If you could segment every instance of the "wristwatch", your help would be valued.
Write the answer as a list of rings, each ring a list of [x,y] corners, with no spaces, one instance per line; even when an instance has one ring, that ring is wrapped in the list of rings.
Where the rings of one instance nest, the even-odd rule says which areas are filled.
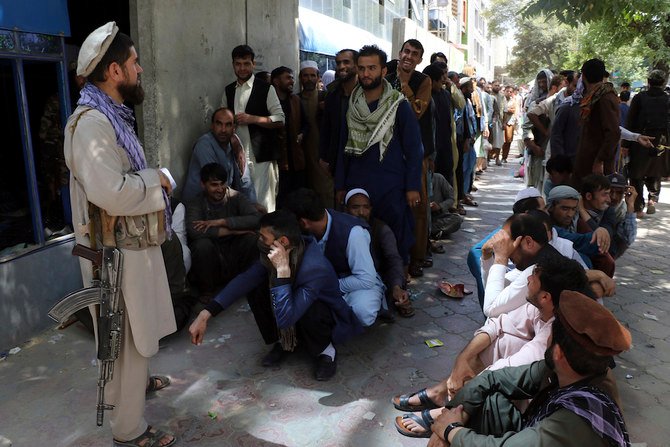
[[[456,428],[459,427],[464,427],[463,423],[459,422],[451,422],[446,428],[444,432],[444,440],[449,443],[448,437],[451,431]]]

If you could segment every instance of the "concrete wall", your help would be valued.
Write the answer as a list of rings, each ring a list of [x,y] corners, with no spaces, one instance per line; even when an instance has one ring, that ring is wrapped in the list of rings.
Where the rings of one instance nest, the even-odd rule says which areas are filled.
[[[131,31],[137,46],[144,72],[142,78],[145,91],[145,102],[137,111],[139,126],[149,165],[168,167],[179,185],[183,184],[193,144],[198,137],[209,129],[211,113],[220,106],[225,85],[234,80],[230,52],[235,45],[248,43],[256,52],[257,70],[271,70],[281,64],[297,69],[299,62],[297,29],[298,17],[298,0],[131,0]]]
[[[5,352],[15,346],[22,344],[41,330],[56,324],[47,315],[48,309],[68,293],[82,287],[79,261],[70,254],[75,242],[72,237],[4,263],[0,265],[0,319],[3,323],[0,327],[0,352]]]
[[[449,71],[461,71],[463,67],[464,59],[463,53],[445,41],[432,34],[428,30],[421,28],[414,22],[406,17],[399,19],[394,19],[393,29],[392,54],[388,55],[390,59],[397,59],[403,43],[407,40],[413,38],[420,41],[424,47],[424,54],[423,61],[417,66],[416,71],[422,71],[430,62],[430,55],[435,52],[443,52],[448,58]]]

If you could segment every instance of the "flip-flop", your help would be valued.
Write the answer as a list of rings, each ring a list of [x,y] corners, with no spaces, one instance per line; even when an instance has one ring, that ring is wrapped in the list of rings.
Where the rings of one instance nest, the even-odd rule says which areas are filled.
[[[438,287],[441,292],[445,295],[452,298],[463,298],[465,295],[465,290],[464,284],[461,283],[453,284],[443,279],[438,282]],[[469,294],[473,293],[468,290]]]
[[[149,377],[149,383],[146,389],[146,393],[160,390],[169,386],[171,382],[169,377],[161,375],[153,375]]]
[[[395,425],[398,432],[405,436],[415,438],[430,438],[432,434],[431,427],[434,421],[434,420],[430,414],[430,410],[422,410],[420,417],[413,413],[404,414],[403,416],[397,416],[395,419]],[[414,432],[406,428],[401,422],[405,419],[411,419],[414,421],[427,431],[424,432]]]
[[[412,412],[430,409],[440,408],[441,406],[432,401],[427,395],[427,391],[425,388],[413,393],[396,396],[392,398],[392,403],[397,410],[404,411]],[[413,405],[409,404],[409,399],[415,395],[419,398],[420,404],[418,405]]]

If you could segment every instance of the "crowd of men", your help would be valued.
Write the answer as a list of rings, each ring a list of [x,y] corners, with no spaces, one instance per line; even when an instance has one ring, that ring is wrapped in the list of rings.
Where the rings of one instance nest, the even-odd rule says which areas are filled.
[[[630,347],[630,335],[602,305],[602,298],[613,295],[615,262],[636,239],[636,213],[643,211],[642,184],[650,191],[646,214],[653,214],[664,172],[651,172],[663,155],[667,134],[654,119],[666,99],[658,71],[650,72],[649,91],[633,97],[626,128],[620,128],[620,101],[606,78],[605,65],[595,58],[584,63],[580,72],[541,70],[525,100],[516,88],[450,71],[443,53],[434,53],[423,72],[415,70],[425,57],[422,43],[412,38],[403,44],[395,61],[373,44],[336,53],[336,79],[323,88],[317,63],[303,60],[299,69],[300,93],[295,93],[295,71],[283,66],[271,70],[268,81],[255,73],[255,53],[245,44],[231,51],[235,80],[225,87],[220,107],[212,113],[210,130],[195,142],[182,188],[174,190],[181,203],[169,200],[175,186],[168,172],[148,168],[134,130],[132,112],[122,103],[139,104],[144,98],[134,43],[111,22],[90,34],[80,51],[78,74],[87,78],[78,107],[66,126],[65,154],[70,173],[77,241],[90,245],[98,237],[94,205],[117,217],[116,241],[125,258],[122,298],[128,315],[119,376],[112,383],[114,445],[173,445],[175,436],[149,426],[143,419],[144,393],[170,384],[165,376],[148,376],[148,360],[157,350],[158,338],[189,324],[192,305],[199,300],[201,310],[188,328],[193,344],[201,345],[209,320],[245,296],[265,343],[273,347],[261,361],[264,366],[275,366],[298,347],[315,359],[315,379],[328,380],[336,374],[336,346],[360,334],[376,322],[415,314],[406,286],[432,264],[432,254],[445,251],[437,242],[460,228],[467,206],[476,206],[474,179],[490,165],[512,164],[510,151],[516,129],[521,127],[525,150],[524,174],[529,186],[517,195],[510,217],[469,251],[468,260],[486,322],[459,356],[446,380],[430,388],[393,398],[394,407],[411,413],[396,418],[396,427],[403,436],[431,437],[430,445],[540,445],[627,445],[628,439],[612,374],[613,356]],[[630,145],[619,148],[620,135],[625,132]],[[647,165],[634,159],[643,151]]]

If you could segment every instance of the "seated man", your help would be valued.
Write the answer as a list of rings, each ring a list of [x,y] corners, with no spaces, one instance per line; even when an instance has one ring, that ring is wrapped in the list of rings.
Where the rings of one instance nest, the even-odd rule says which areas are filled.
[[[362,219],[370,226],[371,246],[371,251],[376,271],[380,274],[386,287],[386,300],[389,309],[395,307],[401,317],[411,317],[415,313],[409,298],[406,288],[403,262],[398,251],[395,237],[391,229],[381,220],[371,216],[372,208],[368,193],[363,189],[357,188],[349,191],[345,197],[345,206],[347,213]]]
[[[200,177],[201,170],[206,164],[213,163],[221,164],[225,168],[228,175],[226,183],[234,189],[244,194],[252,203],[256,203],[256,193],[247,168],[240,169],[236,152],[243,151],[238,138],[235,134],[235,125],[233,113],[228,108],[218,108],[212,115],[210,131],[200,137],[195,143],[181,197],[182,202],[191,200],[201,192]],[[241,157],[242,163],[245,157]]]
[[[481,274],[481,267],[480,263],[482,246],[502,228],[497,228],[486,236],[486,237],[469,250],[467,259],[468,269],[475,279],[477,286],[478,297],[480,305],[483,309],[484,303],[485,289]],[[533,187],[529,187],[518,192],[512,209],[514,214],[521,214],[533,209],[544,209],[545,203],[539,191]]]
[[[339,279],[340,288],[345,300],[353,309],[358,318],[365,327],[374,323],[384,300],[384,285],[375,268],[370,247],[371,238],[368,229],[368,224],[360,219],[331,209],[326,210],[317,193],[310,189],[302,188],[287,196],[286,207],[297,216],[302,230],[314,236],[321,251],[334,267]]]
[[[467,384],[448,404],[446,409],[435,420],[431,428],[433,433],[429,445],[435,447],[450,445],[454,447],[488,445],[525,446],[629,446],[630,442],[621,410],[618,389],[609,367],[612,357],[631,348],[631,335],[607,309],[579,293],[564,291],[551,330],[551,344],[547,349],[543,360],[524,366],[484,372]],[[532,398],[532,402],[523,414],[515,407],[512,400]]]
[[[215,292],[238,274],[246,269],[258,258],[257,239],[255,232],[258,228],[260,213],[252,203],[242,194],[227,185],[228,173],[221,164],[211,163],[204,166],[201,171],[202,193],[184,204],[186,208],[185,220],[192,257],[192,265],[190,277],[199,290],[201,302],[207,303]]]
[[[433,201],[430,202],[431,218],[431,225],[430,238],[434,240],[444,239],[460,229],[463,219],[458,213],[448,211],[454,208],[455,200],[453,187],[441,173],[433,173],[432,183],[433,185]]]
[[[607,177],[610,182],[610,196],[611,202],[610,207],[614,209],[615,217],[615,233],[614,238],[616,245],[616,250],[610,249],[610,253],[616,259],[621,256],[636,239],[637,231],[637,227],[636,216],[634,210],[634,204],[638,194],[634,186],[629,186],[624,176],[614,172]]]
[[[200,313],[189,329],[192,342],[198,346],[202,343],[208,320],[230,306],[239,298],[246,295],[260,331],[266,343],[275,343],[273,349],[263,360],[263,366],[273,366],[279,363],[288,351],[293,351],[296,344],[302,344],[310,355],[316,359],[315,378],[320,381],[330,379],[336,372],[336,352],[333,344],[338,344],[363,331],[360,323],[341,295],[336,274],[312,238],[302,238],[295,216],[285,211],[277,211],[261,217],[258,244],[262,254],[250,268],[233,279]],[[266,290],[269,282],[271,298],[265,294],[265,299],[252,299],[248,294],[259,289]]]
[[[579,252],[587,266],[593,266],[592,259],[601,254],[607,253],[610,243],[610,236],[608,231],[604,228],[597,228],[595,231],[587,233],[577,233],[578,210],[580,195],[574,188],[566,185],[560,185],[555,187],[551,190],[547,199],[547,210],[550,216],[553,226],[556,230],[558,235],[573,242],[574,249]]]
[[[483,245],[481,259],[482,278],[485,285],[485,294],[483,312],[488,317],[495,317],[513,310],[526,303],[528,278],[532,275],[536,263],[544,258],[561,256],[553,247],[548,244],[547,233],[541,221],[535,217],[525,214],[514,214],[507,219],[500,230]],[[510,260],[516,267],[508,272],[508,265]]]
[[[585,273],[578,262],[560,256],[541,260],[528,280],[526,304],[508,313],[487,320],[483,327],[477,330],[474,337],[457,357],[450,376],[435,386],[410,395],[396,396],[392,401],[396,408],[405,411],[430,410],[417,414],[409,414],[396,418],[396,427],[400,433],[412,437],[430,437],[430,423],[442,412],[441,408],[447,400],[453,398],[463,385],[486,369],[492,371],[511,366],[526,365],[542,359],[547,347],[555,310],[559,305],[559,298],[564,290],[585,291],[588,285]]]

